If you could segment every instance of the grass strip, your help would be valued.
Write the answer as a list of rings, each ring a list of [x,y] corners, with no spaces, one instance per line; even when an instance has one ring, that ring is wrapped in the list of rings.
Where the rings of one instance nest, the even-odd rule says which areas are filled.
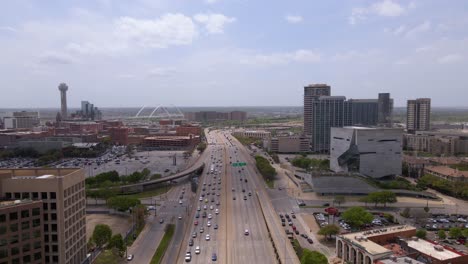
[[[166,228],[165,233],[158,247],[155,252],[151,261],[150,264],[157,264],[161,263],[163,257],[167,249],[174,234],[175,229],[175,225],[173,224],[169,224]]]

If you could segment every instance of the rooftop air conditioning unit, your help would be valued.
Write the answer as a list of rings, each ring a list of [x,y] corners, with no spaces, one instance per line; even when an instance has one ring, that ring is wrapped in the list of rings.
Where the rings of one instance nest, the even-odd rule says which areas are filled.
[[[436,245],[435,244],[434,249],[438,251],[443,251],[444,249],[444,247],[440,245]]]

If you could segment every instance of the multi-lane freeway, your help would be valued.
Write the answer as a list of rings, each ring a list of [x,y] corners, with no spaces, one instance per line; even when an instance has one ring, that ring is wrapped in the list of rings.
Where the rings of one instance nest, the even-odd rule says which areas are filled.
[[[204,155],[205,169],[199,180],[196,198],[191,201],[192,209],[186,222],[185,231],[175,262],[180,263],[188,262],[195,263],[279,263],[273,247],[275,242],[281,263],[298,263],[297,258],[283,231],[267,195],[265,191],[263,181],[255,171],[252,160],[243,146],[227,133],[219,131],[206,132],[208,142],[207,155]],[[246,162],[247,166],[234,168],[233,164],[238,162]]]

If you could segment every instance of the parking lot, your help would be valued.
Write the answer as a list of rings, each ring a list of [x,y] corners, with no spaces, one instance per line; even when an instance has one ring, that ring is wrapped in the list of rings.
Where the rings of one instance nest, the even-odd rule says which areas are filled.
[[[81,167],[85,170],[86,176],[94,176],[100,173],[115,170],[121,175],[127,175],[136,171],[140,171],[145,168],[148,168],[152,174],[158,173],[164,176],[175,173],[184,169],[187,163],[187,159],[184,155],[184,151],[146,151],[144,152],[136,152],[130,156],[126,154],[122,154],[114,152],[109,152],[98,158],[82,159],[73,159],[65,160],[57,167]],[[176,165],[173,164],[175,155]]]

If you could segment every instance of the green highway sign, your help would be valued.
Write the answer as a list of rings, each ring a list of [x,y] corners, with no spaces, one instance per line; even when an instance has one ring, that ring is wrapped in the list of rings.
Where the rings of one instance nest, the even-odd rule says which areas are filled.
[[[237,163],[232,163],[232,166],[235,167],[239,167],[246,166],[246,162],[235,162]]]

